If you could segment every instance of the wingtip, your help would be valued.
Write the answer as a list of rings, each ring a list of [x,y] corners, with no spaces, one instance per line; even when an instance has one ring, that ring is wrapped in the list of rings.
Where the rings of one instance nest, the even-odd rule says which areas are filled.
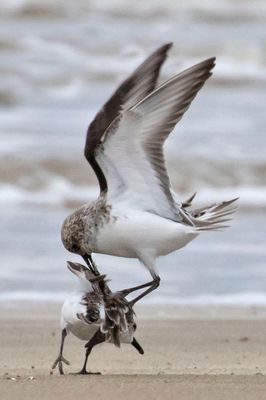
[[[213,69],[216,65],[216,56],[214,56],[209,59],[210,63],[213,67],[212,67]]]
[[[208,58],[204,60],[203,60],[202,64],[209,67],[208,68],[210,75],[212,75],[212,70],[216,65],[216,58],[215,56],[213,57]]]
[[[164,45],[167,49],[171,49],[169,48],[173,47],[174,43],[173,42],[169,42]]]
[[[168,42],[170,43],[166,43],[159,47],[156,51],[157,55],[158,53],[161,54],[165,54],[163,55],[167,56],[167,54],[170,49],[173,45],[173,42]]]

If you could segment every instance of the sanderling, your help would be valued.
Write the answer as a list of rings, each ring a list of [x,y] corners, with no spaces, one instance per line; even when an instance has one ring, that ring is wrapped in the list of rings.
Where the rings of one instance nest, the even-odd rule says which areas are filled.
[[[85,150],[85,155],[99,180],[100,194],[97,200],[83,206],[66,218],[62,227],[62,241],[67,250],[81,255],[90,267],[92,253],[100,253],[117,256],[136,258],[148,269],[152,277],[145,295],[159,286],[160,279],[155,267],[156,257],[168,254],[185,246],[203,231],[221,229],[234,209],[231,205],[236,199],[212,205],[195,212],[185,204],[180,203],[180,199],[172,190],[165,164],[163,152],[163,145],[168,136],[189,107],[198,92],[210,76],[215,63],[215,58],[209,58],[189,68],[156,87],[158,75],[171,44],[165,44],[144,61],[127,80],[122,83],[96,116],[88,128]]]
[[[130,301],[126,300],[126,296],[137,289],[133,288],[126,289],[116,292],[111,292],[104,275],[96,275],[83,265],[78,263],[68,262],[68,268],[72,272],[79,278],[79,284],[78,289],[67,298],[62,306],[61,317],[61,341],[59,354],[52,367],[54,370],[58,364],[60,374],[64,374],[63,367],[63,363],[70,364],[63,356],[64,341],[67,335],[70,332],[80,339],[87,341],[84,365],[78,374],[94,374],[86,371],[87,361],[93,347],[98,344],[105,342],[110,342],[119,347],[121,343],[127,343],[132,345],[140,354],[144,354],[144,351],[134,336],[137,326],[134,317],[133,305],[138,301],[138,297]],[[141,289],[147,285],[142,285],[137,288]]]

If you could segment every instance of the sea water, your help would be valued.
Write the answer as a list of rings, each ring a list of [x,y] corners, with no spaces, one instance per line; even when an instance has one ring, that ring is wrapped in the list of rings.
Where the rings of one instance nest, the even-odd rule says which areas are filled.
[[[217,233],[204,233],[186,248],[158,260],[158,267],[162,280],[161,287],[144,301],[151,302],[200,304],[204,303],[241,304],[266,303],[266,213],[266,147],[265,122],[266,86],[265,29],[266,5],[265,1],[202,1],[190,0],[185,2],[167,1],[88,1],[6,0],[1,2],[0,29],[0,205],[1,214],[0,235],[1,254],[0,285],[0,301],[6,303],[21,299],[33,301],[60,301],[73,286],[75,278],[66,270],[66,259],[81,261],[64,250],[60,241],[60,229],[64,217],[82,203],[97,197],[98,191],[96,178],[82,155],[87,127],[92,118],[119,83],[152,51],[165,42],[175,42],[161,75],[161,81],[204,59],[215,55],[218,61],[212,76],[165,144],[166,161],[173,186],[182,201],[197,190],[196,205],[202,205],[239,196],[239,211],[234,218],[230,229]],[[149,280],[148,273],[137,261],[98,255],[96,259],[100,269],[110,277],[114,288],[128,287]]]

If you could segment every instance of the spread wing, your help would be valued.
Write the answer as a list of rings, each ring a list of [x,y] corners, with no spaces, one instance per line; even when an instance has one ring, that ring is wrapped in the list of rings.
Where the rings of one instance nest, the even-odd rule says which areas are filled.
[[[197,93],[211,75],[211,71],[214,66],[215,58],[210,58],[186,70],[170,79],[134,105],[125,106],[106,131],[104,136],[95,153],[95,157],[103,172],[108,184],[108,199],[113,203],[125,203],[131,207],[152,212],[164,217],[179,221],[183,220],[184,216],[181,209],[174,200],[172,195],[169,178],[166,170],[163,152],[163,146],[164,142],[176,124],[182,117]]]
[[[167,55],[167,52],[172,45],[171,42],[159,48],[153,53],[134,71],[130,77],[123,82],[99,112],[88,128],[85,149],[85,156],[94,170],[99,181],[101,192],[106,191],[107,189],[107,183],[104,175],[95,158],[95,151],[98,145],[100,144],[105,131],[123,109],[128,109],[154,90],[161,67]]]

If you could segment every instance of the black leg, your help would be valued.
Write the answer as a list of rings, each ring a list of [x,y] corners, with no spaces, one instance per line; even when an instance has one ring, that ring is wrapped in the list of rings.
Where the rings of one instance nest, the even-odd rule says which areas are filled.
[[[86,367],[88,358],[94,346],[95,346],[98,344],[105,342],[105,336],[101,331],[100,329],[99,329],[88,343],[86,343],[85,348],[86,348],[85,359],[84,364],[81,370],[77,373],[74,374],[77,375],[88,375],[93,374],[100,375],[100,372],[92,373],[94,372],[87,372]]]
[[[144,351],[134,336],[133,339],[131,343],[131,344],[139,353],[143,355],[144,353]]]
[[[151,282],[134,287],[126,289],[119,291],[123,296],[126,296],[134,291],[136,291],[153,285],[154,281],[149,281]]]
[[[67,364],[67,365],[71,364],[63,357],[63,350],[65,338],[67,336],[67,332],[66,329],[63,329],[61,335],[61,339],[60,350],[59,354],[52,367],[52,369],[55,369],[58,364],[58,368],[61,376],[62,375],[64,374],[63,367],[63,363]]]
[[[152,282],[151,286],[146,290],[138,296],[133,299],[130,302],[129,300],[129,304],[132,308],[134,306],[136,302],[137,302],[144,297],[150,293],[154,290],[159,287],[160,283],[160,277],[158,276],[156,276]]]

